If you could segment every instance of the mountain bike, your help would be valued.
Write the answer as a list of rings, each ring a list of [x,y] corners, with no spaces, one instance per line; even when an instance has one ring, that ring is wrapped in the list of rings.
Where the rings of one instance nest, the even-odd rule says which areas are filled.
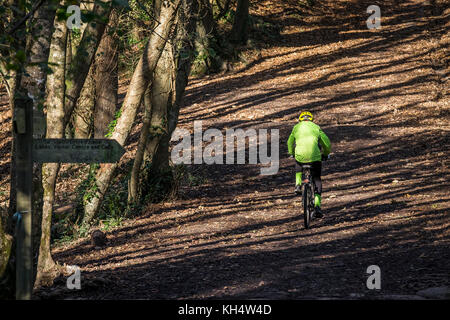
[[[302,202],[304,217],[304,224],[306,229],[308,229],[310,225],[310,221],[311,221],[314,215],[314,185],[311,172],[312,166],[310,165],[303,165],[302,176],[302,184],[301,188],[302,192]]]

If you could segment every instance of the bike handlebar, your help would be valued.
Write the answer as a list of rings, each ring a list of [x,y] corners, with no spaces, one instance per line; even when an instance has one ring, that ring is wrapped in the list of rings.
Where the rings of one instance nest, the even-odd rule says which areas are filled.
[[[330,159],[331,155],[330,154],[326,156],[322,155],[321,158],[322,161],[326,161]],[[294,155],[290,155],[289,153],[289,158],[295,159]]]

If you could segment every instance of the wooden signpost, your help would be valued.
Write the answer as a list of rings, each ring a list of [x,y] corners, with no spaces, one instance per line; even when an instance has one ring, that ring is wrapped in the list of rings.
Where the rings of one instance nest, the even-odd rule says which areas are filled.
[[[108,139],[35,139],[33,142],[33,158],[34,162],[45,163],[114,163],[120,160],[125,151],[121,145],[117,141]]]
[[[32,236],[32,209],[33,201],[32,197],[33,189],[32,177],[33,173],[33,162],[42,163],[113,163],[119,161],[125,150],[117,141],[109,139],[33,139],[33,102],[28,99],[18,100],[14,116],[14,123],[16,154],[16,178],[17,200],[16,227],[16,300],[27,300],[31,299],[33,284],[33,259]]]

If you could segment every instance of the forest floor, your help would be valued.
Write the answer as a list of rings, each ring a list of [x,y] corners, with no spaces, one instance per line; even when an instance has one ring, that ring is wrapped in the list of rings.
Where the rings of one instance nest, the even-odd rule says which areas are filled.
[[[449,60],[445,53],[450,42],[448,11],[438,12],[425,1],[383,1],[381,29],[368,30],[366,9],[371,3],[344,1],[321,1],[310,9],[299,7],[298,1],[265,1],[253,2],[251,13],[281,27],[280,35],[260,48],[246,51],[247,62],[224,74],[192,79],[186,93],[185,105],[180,114],[180,127],[193,131],[194,120],[203,120],[203,130],[215,127],[224,133],[226,129],[278,129],[280,134],[280,166],[277,175],[260,175],[261,165],[189,165],[188,169],[199,181],[198,185],[181,186],[179,198],[156,205],[149,205],[144,214],[107,233],[108,245],[101,248],[92,247],[88,238],[54,248],[52,257],[61,264],[76,265],[81,268],[81,290],[65,289],[65,278],[58,279],[53,286],[35,293],[38,298],[101,299],[301,299],[309,298],[368,299],[397,295],[412,295],[425,288],[450,285],[450,243],[449,94]],[[294,163],[288,158],[286,141],[299,114],[304,109],[310,110],[332,142],[332,158],[323,165],[323,219],[313,220],[310,230],[304,228],[299,198],[294,195]],[[381,290],[367,290],[367,268],[376,264],[381,270]]]

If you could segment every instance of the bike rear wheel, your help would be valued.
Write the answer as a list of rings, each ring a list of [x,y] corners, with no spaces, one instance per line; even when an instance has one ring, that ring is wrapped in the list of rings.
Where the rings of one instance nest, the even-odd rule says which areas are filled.
[[[302,199],[304,218],[304,225],[306,229],[308,229],[310,225],[311,216],[310,209],[309,199],[310,197],[309,192],[310,194],[310,189],[305,183],[302,187]]]

